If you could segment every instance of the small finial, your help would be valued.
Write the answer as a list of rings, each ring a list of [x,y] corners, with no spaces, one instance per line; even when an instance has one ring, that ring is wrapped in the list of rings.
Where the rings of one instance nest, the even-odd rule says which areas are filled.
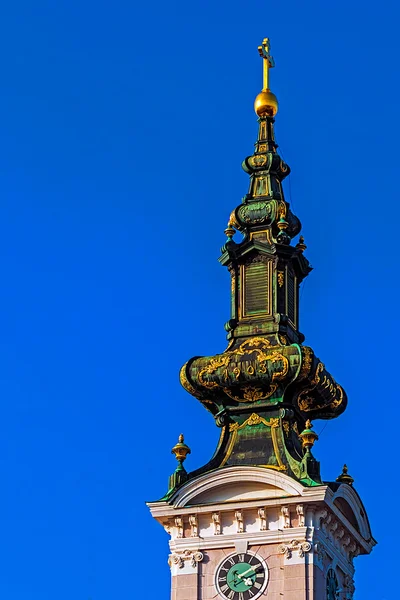
[[[301,252],[303,252],[307,247],[304,242],[304,237],[302,236],[300,236],[299,241],[296,245],[296,248]]]
[[[285,230],[288,228],[289,224],[284,217],[284,215],[282,214],[277,224],[278,228],[281,230]]]
[[[344,464],[342,471],[342,472],[336,479],[336,481],[342,483],[346,483],[351,486],[353,485],[354,479],[354,478],[349,475],[348,472],[348,468],[346,464]]]
[[[302,441],[302,445],[308,452],[312,448],[314,444],[318,439],[318,435],[312,430],[313,426],[310,420],[308,418],[305,424],[305,428],[299,435]]]
[[[236,231],[229,222],[227,227],[224,231],[228,239],[228,241],[232,241],[233,236],[235,235]]]
[[[276,237],[278,243],[284,244],[286,245],[290,244],[290,237],[286,231],[288,229],[289,225],[289,224],[286,220],[282,214],[278,222],[277,223],[277,227],[279,228],[279,232]]]
[[[175,456],[175,457],[181,466],[188,454],[192,453],[191,452],[190,448],[184,443],[184,438],[183,434],[180,434],[178,438],[178,443],[173,447],[171,451]]]
[[[274,60],[270,53],[270,43],[269,38],[265,38],[260,46],[258,46],[258,51],[263,60],[263,88],[261,93],[256,98],[254,106],[256,114],[260,117],[266,117],[264,116],[274,117],[278,110],[278,102],[276,96],[269,90],[269,69],[275,66]]]

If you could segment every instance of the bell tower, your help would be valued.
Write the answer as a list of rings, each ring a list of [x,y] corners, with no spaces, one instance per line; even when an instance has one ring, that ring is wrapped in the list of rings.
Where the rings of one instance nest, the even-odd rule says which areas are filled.
[[[334,482],[323,482],[313,448],[318,438],[312,427],[314,419],[334,419],[346,409],[347,395],[311,348],[303,344],[305,338],[299,328],[299,285],[312,269],[304,253],[306,246],[300,233],[302,225],[285,199],[282,182],[291,170],[278,154],[274,131],[278,102],[270,87],[270,69],[275,66],[267,37],[258,48],[263,64],[263,88],[256,98],[254,106],[258,119],[258,134],[253,154],[243,161],[242,167],[249,176],[249,188],[241,203],[232,211],[225,233],[227,237],[221,250],[220,263],[228,269],[231,277],[231,316],[226,325],[228,348],[218,355],[191,358],[181,369],[180,380],[183,387],[211,413],[220,432],[220,438],[214,454],[207,464],[188,474],[183,463],[190,451],[182,435],[172,450],[178,462],[177,470],[171,475],[167,492],[161,500],[148,503],[152,514],[170,535],[170,563],[172,579],[172,600],[351,600],[354,592],[354,558],[361,554],[369,554],[375,544],[365,510],[346,467]]]

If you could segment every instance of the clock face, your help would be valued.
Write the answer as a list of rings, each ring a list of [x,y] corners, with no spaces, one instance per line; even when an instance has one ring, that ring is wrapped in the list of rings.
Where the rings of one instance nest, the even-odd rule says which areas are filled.
[[[216,571],[216,587],[219,594],[223,599],[232,600],[256,600],[263,592],[267,584],[268,578],[268,569],[263,559],[252,553],[236,553],[225,558]]]

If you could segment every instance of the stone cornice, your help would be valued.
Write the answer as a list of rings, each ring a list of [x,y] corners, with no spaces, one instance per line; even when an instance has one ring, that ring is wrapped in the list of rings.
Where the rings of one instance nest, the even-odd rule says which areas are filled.
[[[270,530],[259,532],[236,534],[218,535],[201,538],[181,538],[170,541],[171,552],[185,551],[208,550],[220,548],[233,548],[239,539],[245,539],[249,545],[275,544],[280,544],[289,543],[293,540],[309,541],[307,527],[294,528],[277,530]]]
[[[147,503],[154,518],[159,519],[165,517],[174,517],[178,513],[183,515],[196,514],[205,514],[213,512],[227,512],[237,508],[246,509],[257,508],[261,506],[270,508],[289,504],[294,505],[300,502],[313,504],[325,500],[325,492],[328,486],[320,486],[317,488],[305,488],[305,492],[304,496],[286,497],[285,496],[269,499],[234,501],[199,505],[197,506],[179,507],[171,505],[167,502],[161,502]],[[311,490],[319,490],[314,492]]]

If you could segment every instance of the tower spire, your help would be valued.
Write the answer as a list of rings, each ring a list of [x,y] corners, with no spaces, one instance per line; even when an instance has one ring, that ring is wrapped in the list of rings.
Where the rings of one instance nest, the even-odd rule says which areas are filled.
[[[269,115],[270,116],[275,116],[278,110],[278,102],[276,96],[270,91],[269,84],[269,70],[275,66],[275,62],[270,52],[270,39],[265,37],[260,46],[258,46],[258,51],[263,60],[263,87],[261,93],[256,98],[254,106],[256,114],[259,116]]]
[[[270,52],[270,42],[269,38],[264,38],[261,45],[257,47],[260,55],[263,59],[263,91],[269,90],[269,69],[275,67],[275,63],[273,58]]]
[[[306,423],[309,419],[331,419],[344,411],[347,401],[345,393],[308,346],[303,346],[304,336],[299,329],[299,285],[312,269],[304,253],[306,246],[302,237],[296,245],[291,242],[301,231],[301,224],[286,201],[282,183],[291,170],[278,154],[274,132],[274,118],[278,109],[278,101],[269,88],[269,70],[274,66],[269,39],[265,38],[258,49],[263,61],[263,88],[256,98],[255,105],[259,126],[254,152],[243,161],[242,167],[249,176],[249,188],[241,203],[232,211],[226,233],[228,238],[223,247],[220,263],[228,268],[231,278],[231,317],[225,325],[229,344],[225,352],[214,356],[192,358],[181,370],[181,383],[189,393],[198,398],[215,417],[217,425],[223,428],[220,444],[211,462],[188,477],[195,476],[210,469],[225,465],[249,465],[262,464],[272,469],[281,470],[308,485],[320,483],[319,464],[303,444],[300,432],[308,431]],[[233,241],[235,229],[243,235],[242,240]]]
[[[193,357],[181,368],[180,379],[183,387],[213,415],[221,434],[215,453],[205,465],[188,474],[181,463],[190,451],[181,436],[172,451],[178,460],[178,467],[169,479],[169,489],[161,500],[149,504],[153,515],[171,535],[169,563],[171,567],[173,600],[184,598],[235,600],[260,600],[265,597],[306,598],[353,598],[353,558],[361,553],[368,554],[375,544],[363,506],[345,466],[335,482],[323,482],[313,448],[319,436],[313,429],[314,420],[336,418],[346,409],[346,394],[305,341],[299,327],[299,285],[311,270],[303,237],[294,242],[302,227],[285,198],[282,182],[291,170],[279,155],[274,133],[274,120],[278,107],[277,99],[269,88],[269,69],[274,65],[267,37],[258,49],[263,60],[264,84],[255,104],[259,127],[253,154],[245,159],[242,165],[249,178],[248,192],[231,214],[219,260],[231,275],[231,316],[225,326],[229,343],[225,351],[212,356]]]

